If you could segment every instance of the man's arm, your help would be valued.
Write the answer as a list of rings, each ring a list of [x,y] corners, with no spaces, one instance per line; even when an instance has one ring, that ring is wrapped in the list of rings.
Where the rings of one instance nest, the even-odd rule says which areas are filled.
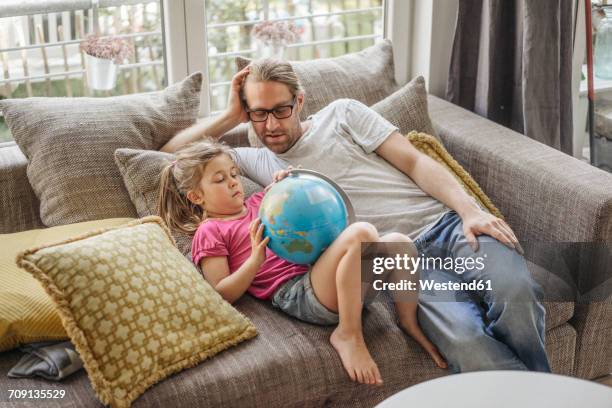
[[[183,146],[196,141],[200,140],[205,137],[209,137],[215,139],[219,138],[239,124],[236,120],[224,113],[216,117],[208,119],[183,130],[178,133],[163,146],[159,151],[170,153],[174,153]]]
[[[473,198],[468,195],[456,179],[441,165],[415,148],[406,137],[402,136],[399,132],[394,132],[374,151],[407,175],[424,191],[457,212],[462,219],[466,237],[473,245],[476,250],[478,246],[475,235],[487,234],[515,249],[517,238],[506,222],[492,215],[481,210]]]
[[[233,128],[240,124],[248,121],[248,116],[242,105],[240,98],[240,90],[246,77],[250,71],[250,67],[248,66],[236,73],[232,79],[230,89],[230,94],[228,100],[228,107],[221,115],[196,124],[178,133],[160,149],[163,152],[173,153],[182,147],[188,144],[199,140],[206,136],[217,139]]]

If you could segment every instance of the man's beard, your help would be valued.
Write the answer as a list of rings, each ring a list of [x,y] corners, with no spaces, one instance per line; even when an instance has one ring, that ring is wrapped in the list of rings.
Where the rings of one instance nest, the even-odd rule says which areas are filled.
[[[301,124],[298,117],[296,123],[289,129],[284,129],[273,133],[269,133],[264,130],[263,136],[259,134],[257,134],[260,141],[270,150],[277,154],[282,154],[289,150],[301,136]]]

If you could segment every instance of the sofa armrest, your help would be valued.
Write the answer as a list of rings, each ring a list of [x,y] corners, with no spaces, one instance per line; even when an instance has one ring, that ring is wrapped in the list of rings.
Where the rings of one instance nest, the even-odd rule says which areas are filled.
[[[569,265],[572,278],[580,293],[585,293],[586,289],[598,288],[600,292],[597,301],[582,298],[576,303],[574,316],[570,321],[577,333],[576,353],[574,376],[591,379],[612,372],[612,299],[609,282],[611,278],[610,255],[612,248],[612,175],[448,102],[429,95],[429,110],[436,129],[444,145],[449,151],[474,178],[502,213],[521,241],[540,243],[597,243],[597,248],[584,251],[585,245],[578,244],[579,261]]]
[[[520,240],[556,242],[612,242],[612,175],[448,102],[433,96],[429,96],[429,109],[436,128],[446,148],[469,172],[498,207],[515,231]]]
[[[39,211],[40,204],[28,180],[26,171],[27,167],[27,159],[15,143],[2,143],[0,149],[0,234],[12,233],[37,228],[45,227],[40,218]]]

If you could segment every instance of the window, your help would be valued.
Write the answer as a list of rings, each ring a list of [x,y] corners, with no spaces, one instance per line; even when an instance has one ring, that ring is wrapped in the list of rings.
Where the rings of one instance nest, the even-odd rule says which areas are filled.
[[[83,1],[44,0],[25,3],[21,0],[3,0],[0,4],[0,98],[19,98],[33,96],[104,96],[153,91],[164,88],[168,82],[178,81],[191,72],[202,70],[207,74],[202,94],[202,115],[214,114],[225,108],[230,81],[235,71],[234,58],[239,55],[255,58],[261,55],[261,48],[252,36],[253,28],[262,21],[283,21],[294,25],[296,40],[286,46],[283,57],[289,60],[303,60],[337,56],[366,48],[384,36],[385,0],[92,0],[90,8],[83,9]],[[118,36],[132,44],[135,52],[120,66],[115,87],[106,91],[93,90],[88,86],[86,57],[78,46],[87,35],[96,31],[102,36]],[[0,115],[0,142],[10,140],[11,136]]]
[[[73,4],[83,2],[63,1],[44,1],[24,3],[16,0],[3,0],[0,6],[0,63],[2,70],[0,81],[0,98],[20,98],[34,96],[105,96],[154,91],[165,87],[166,77],[162,31],[162,17],[161,2],[157,0],[105,0],[100,2],[101,8],[76,9]],[[114,89],[106,91],[93,90],[87,85],[85,56],[79,49],[80,41],[95,30],[96,22],[100,36],[119,36],[129,43],[134,51],[119,68]],[[11,140],[11,134],[0,116],[0,142]]]
[[[293,24],[297,33],[295,42],[286,46],[284,58],[290,60],[304,60],[335,56],[358,51],[371,45],[377,40],[383,38],[384,5],[382,0],[208,0],[205,4],[210,106],[210,110],[215,113],[225,108],[227,100],[230,80],[235,71],[234,59],[238,55],[253,58],[260,56],[261,50],[252,34],[254,25],[262,21],[283,21]]]

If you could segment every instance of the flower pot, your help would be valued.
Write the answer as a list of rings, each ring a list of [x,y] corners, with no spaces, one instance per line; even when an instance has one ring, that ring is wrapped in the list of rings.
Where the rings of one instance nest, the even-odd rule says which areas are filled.
[[[99,58],[86,54],[86,67],[88,88],[95,90],[110,90],[114,89],[116,82],[118,66],[112,60]]]
[[[284,57],[285,46],[281,44],[273,44],[267,43],[257,40],[256,43],[259,58],[272,58],[282,60]]]

